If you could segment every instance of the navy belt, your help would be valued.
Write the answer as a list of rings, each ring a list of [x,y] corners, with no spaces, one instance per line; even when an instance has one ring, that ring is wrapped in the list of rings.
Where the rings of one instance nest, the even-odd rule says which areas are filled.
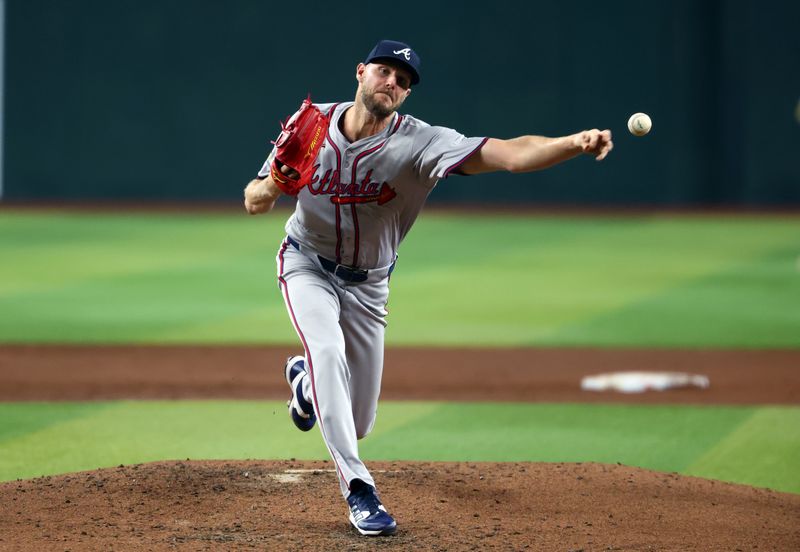
[[[318,255],[317,256],[321,266],[327,271],[332,273],[344,281],[354,283],[363,282],[367,280],[368,276],[368,270],[342,265]],[[299,243],[289,236],[287,236],[287,242],[299,251],[300,249]]]

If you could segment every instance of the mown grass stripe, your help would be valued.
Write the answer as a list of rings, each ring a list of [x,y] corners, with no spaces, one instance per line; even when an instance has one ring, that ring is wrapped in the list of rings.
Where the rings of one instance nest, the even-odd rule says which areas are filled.
[[[800,493],[800,408],[790,407],[764,407],[757,410],[732,432],[698,458],[685,469],[686,474],[737,481],[796,493]]]
[[[520,461],[578,461],[615,462],[669,472],[683,472],[797,492],[797,454],[800,438],[796,430],[800,408],[760,409],[756,407],[710,407],[498,403],[447,403],[382,401],[375,431],[359,444],[365,460]],[[123,401],[82,405],[74,403],[0,403],[0,435],[10,426],[27,427],[28,431],[11,434],[0,443],[0,480],[93,469],[100,467],[168,459],[328,458],[318,432],[299,433],[289,421],[283,402],[229,401]],[[742,450],[752,450],[754,470],[749,470]],[[772,425],[775,434],[767,439],[762,427]]]

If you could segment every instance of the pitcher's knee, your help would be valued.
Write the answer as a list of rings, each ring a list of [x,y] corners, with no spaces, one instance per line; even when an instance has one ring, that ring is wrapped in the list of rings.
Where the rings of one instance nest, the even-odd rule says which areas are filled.
[[[374,416],[372,419],[365,421],[361,423],[356,422],[356,431],[357,439],[362,439],[368,435],[372,430],[374,426]]]
[[[357,439],[360,440],[364,438],[370,433],[372,428],[365,429],[367,430],[357,432]]]

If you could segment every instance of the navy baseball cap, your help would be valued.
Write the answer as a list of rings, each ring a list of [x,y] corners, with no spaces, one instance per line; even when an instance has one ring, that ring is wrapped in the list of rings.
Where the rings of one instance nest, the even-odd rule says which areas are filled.
[[[411,74],[411,84],[416,86],[420,81],[420,77],[419,70],[421,65],[421,61],[418,55],[406,44],[401,42],[389,40],[380,40],[369,54],[364,62],[366,64],[379,60],[392,60],[404,66]]]

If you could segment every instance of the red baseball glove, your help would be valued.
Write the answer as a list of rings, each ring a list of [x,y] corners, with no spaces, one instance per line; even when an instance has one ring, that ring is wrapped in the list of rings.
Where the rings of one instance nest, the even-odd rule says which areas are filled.
[[[303,102],[299,110],[284,123],[281,123],[282,131],[277,140],[273,142],[276,148],[276,153],[271,166],[271,176],[282,192],[289,195],[296,196],[303,187],[308,184],[313,174],[313,166],[318,154],[324,144],[330,120],[311,102],[310,96]],[[281,169],[285,164],[290,170]]]

